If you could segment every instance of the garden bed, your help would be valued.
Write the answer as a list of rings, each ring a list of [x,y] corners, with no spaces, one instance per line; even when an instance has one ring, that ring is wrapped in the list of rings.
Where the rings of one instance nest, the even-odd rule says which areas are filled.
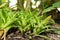
[[[7,40],[29,40],[29,38],[28,37],[29,35],[28,34],[29,34],[29,32],[28,33],[25,33],[25,35],[23,37],[22,34],[18,30],[14,29],[15,31],[13,31],[11,30],[9,31],[9,34],[7,35]],[[47,32],[46,33],[43,33],[41,35],[45,35],[45,36],[48,36],[50,40],[60,40],[60,35],[55,33],[53,31]],[[42,37],[32,37],[32,40],[47,40],[48,39],[42,38]],[[57,27],[60,27],[60,25],[56,23],[56,25],[54,26],[54,28],[56,27],[57,28]],[[27,35],[26,34],[27,34]]]
[[[2,29],[5,30],[3,32],[2,31],[0,32],[1,33],[0,35],[1,35],[0,37],[2,40],[59,40],[60,39],[60,35],[59,35],[60,34],[60,24],[55,24],[55,21],[53,19],[60,19],[60,18],[59,18],[60,16],[58,16],[59,14],[60,13],[59,10],[57,8],[60,7],[59,3],[60,4],[60,1],[59,2],[53,3],[50,6],[49,5],[48,6],[45,4],[45,2],[43,3],[43,1],[42,2],[43,4],[41,6],[42,9],[40,10],[40,7],[39,8],[37,7],[37,10],[36,9],[31,10],[32,8],[30,8],[32,5],[30,6],[30,2],[28,3],[26,10],[23,7],[20,9],[20,7],[17,7],[17,10],[13,10],[12,8],[8,7],[8,5],[7,5],[9,3],[1,4],[1,6],[0,6],[0,30],[2,30]],[[54,13],[54,14],[49,14],[48,16],[47,13]],[[54,16],[54,14],[58,14],[58,15],[56,15]],[[53,10],[57,10],[57,12]],[[45,8],[45,5],[46,5],[46,8]],[[53,11],[53,12],[50,12]],[[41,14],[39,15],[39,14]],[[44,5],[43,5],[44,4]],[[2,33],[1,32],[2,32]]]
[[[19,31],[15,31],[17,32],[13,32],[8,35],[7,36],[7,40],[29,40],[28,35],[25,35],[23,38],[22,35]],[[50,39],[51,40],[60,40],[60,35],[52,33],[47,33],[46,37],[47,35]],[[33,37],[32,40],[48,40],[40,37]]]

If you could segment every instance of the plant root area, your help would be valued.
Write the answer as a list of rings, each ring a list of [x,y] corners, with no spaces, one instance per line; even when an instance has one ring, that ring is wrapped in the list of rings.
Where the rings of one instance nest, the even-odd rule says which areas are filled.
[[[47,39],[40,37],[32,37],[32,39],[29,39],[29,34],[31,33],[27,32],[22,36],[22,35],[19,31],[15,29],[11,29],[8,33],[6,39],[7,40],[47,40]],[[60,40],[60,35],[55,33],[52,31],[50,32],[42,33],[42,35],[44,35],[50,38],[48,39],[50,40]],[[51,28],[55,28],[59,29],[60,25],[60,24],[57,24]],[[12,30],[13,30],[13,31],[12,32]],[[1,39],[0,38],[0,40],[1,40]]]
[[[11,33],[8,35],[7,36],[7,40],[29,40],[28,35],[24,35],[27,37],[22,37],[22,34],[19,33],[19,31],[14,32],[16,33]],[[50,39],[51,40],[60,40],[60,35],[51,33],[47,33],[47,35]],[[40,37],[33,37],[32,40],[48,40]]]

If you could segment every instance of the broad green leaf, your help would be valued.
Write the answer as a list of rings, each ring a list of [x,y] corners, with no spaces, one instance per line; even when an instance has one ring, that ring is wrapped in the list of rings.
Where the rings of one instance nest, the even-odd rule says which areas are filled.
[[[1,8],[0,10],[0,16],[3,20],[5,24],[5,16]]]
[[[60,8],[60,1],[57,2],[52,4],[53,5],[47,8],[42,11],[42,14],[49,12],[57,8]]]
[[[52,5],[52,6],[56,8],[60,8],[60,1],[57,2]]]
[[[43,10],[42,13],[43,14],[51,11],[55,9],[57,9],[52,6],[50,7],[49,7]]]

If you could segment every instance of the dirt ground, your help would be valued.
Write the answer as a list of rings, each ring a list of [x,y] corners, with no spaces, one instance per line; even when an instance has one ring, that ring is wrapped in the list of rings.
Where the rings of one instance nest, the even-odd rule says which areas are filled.
[[[26,37],[22,37],[22,34],[18,31],[14,32],[13,32],[7,35],[7,40],[29,40],[28,35]],[[50,39],[51,40],[60,40],[60,35],[58,34],[51,33],[47,33],[47,35]],[[46,40],[46,39],[38,37],[34,37],[34,38],[31,39],[33,40]],[[60,29],[60,24],[57,24],[54,26],[51,27],[54,28]]]

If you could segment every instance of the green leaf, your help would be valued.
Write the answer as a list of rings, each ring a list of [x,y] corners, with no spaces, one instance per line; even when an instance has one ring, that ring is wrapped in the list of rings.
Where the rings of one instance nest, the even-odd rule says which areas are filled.
[[[44,19],[42,23],[44,24],[48,23],[49,20],[51,20],[51,15],[49,16],[48,17]]]
[[[51,4],[53,5],[47,8],[42,11],[42,14],[49,12],[57,8],[60,8],[60,1],[57,2],[53,4]]]
[[[60,8],[60,1],[59,1],[55,3],[54,2],[53,7],[58,8]]]
[[[50,7],[49,7],[43,10],[42,13],[43,14],[51,11],[55,9],[57,9],[52,6]]]
[[[4,6],[8,3],[4,3],[0,5],[0,8],[6,7]]]
[[[60,34],[60,30],[56,29],[54,31],[56,34]]]
[[[3,20],[5,24],[5,16],[6,18],[5,12],[4,14],[2,9],[0,9],[0,16]]]
[[[2,4],[2,0],[0,0],[0,6]]]

